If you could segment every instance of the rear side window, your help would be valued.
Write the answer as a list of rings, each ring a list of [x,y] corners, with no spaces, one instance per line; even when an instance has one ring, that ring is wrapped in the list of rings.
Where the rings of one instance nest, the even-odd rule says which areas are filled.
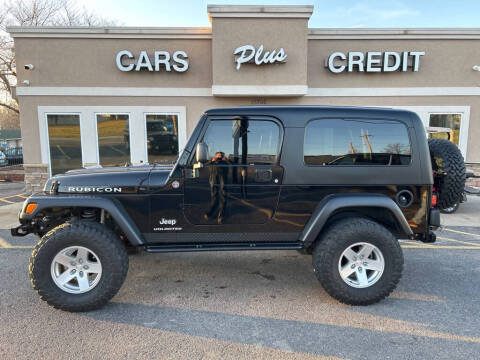
[[[407,129],[405,125],[399,122],[382,120],[355,120],[333,119],[323,119],[309,122],[305,130],[304,151],[304,162],[308,165],[330,166],[339,165],[409,165],[411,158],[411,148]]]

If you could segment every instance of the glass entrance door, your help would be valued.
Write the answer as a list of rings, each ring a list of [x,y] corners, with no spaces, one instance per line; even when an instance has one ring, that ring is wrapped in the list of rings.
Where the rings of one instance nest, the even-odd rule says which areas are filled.
[[[82,152],[80,130],[80,116],[77,114],[47,114],[47,120],[49,147],[50,169],[52,176],[57,174],[64,173],[69,170],[82,168]]]
[[[145,143],[147,148],[147,162],[151,164],[170,164],[174,162],[179,150],[178,114],[145,114],[145,127],[146,139]]]

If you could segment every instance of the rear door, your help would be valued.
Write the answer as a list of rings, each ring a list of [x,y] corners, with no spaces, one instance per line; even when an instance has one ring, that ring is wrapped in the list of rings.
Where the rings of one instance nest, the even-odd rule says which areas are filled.
[[[194,159],[185,170],[184,206],[186,219],[192,224],[199,225],[216,225],[219,232],[227,231],[230,225],[255,224],[265,224],[274,215],[276,208],[283,176],[283,169],[279,164],[279,157],[283,136],[283,128],[277,120],[265,117],[213,117],[208,120],[207,128],[198,140],[207,144],[210,161],[202,167],[194,169]]]

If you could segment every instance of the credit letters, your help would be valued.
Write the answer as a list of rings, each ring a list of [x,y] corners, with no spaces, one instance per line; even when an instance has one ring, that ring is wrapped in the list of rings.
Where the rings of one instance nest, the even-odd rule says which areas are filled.
[[[425,51],[405,51],[401,53],[390,51],[381,52],[377,51],[369,51],[365,53],[356,51],[346,53],[340,52],[334,52],[327,58],[325,66],[333,73],[338,74],[346,71],[351,72],[355,71],[362,72],[392,72],[397,71],[406,72],[410,69],[414,72],[418,72],[420,64],[420,57],[425,55]]]

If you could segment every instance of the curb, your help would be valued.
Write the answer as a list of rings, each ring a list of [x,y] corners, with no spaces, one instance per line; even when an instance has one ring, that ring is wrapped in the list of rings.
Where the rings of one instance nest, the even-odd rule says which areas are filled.
[[[469,194],[476,195],[480,195],[480,189],[479,187],[469,186],[465,186],[465,192],[467,192]]]

